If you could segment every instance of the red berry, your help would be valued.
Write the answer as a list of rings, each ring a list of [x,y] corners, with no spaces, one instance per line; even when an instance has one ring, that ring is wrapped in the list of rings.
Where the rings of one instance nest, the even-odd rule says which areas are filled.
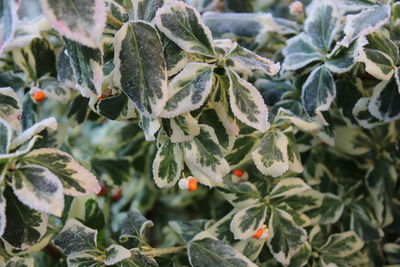
[[[101,189],[97,194],[98,196],[102,196],[106,195],[106,194],[108,191],[107,185],[105,184],[100,184]]]
[[[195,178],[191,178],[187,181],[189,181],[188,190],[189,191],[196,191],[198,186],[197,183],[197,179]]]
[[[36,90],[33,94],[32,97],[35,101],[39,103],[43,102],[46,98],[46,94],[41,90],[40,89]]]
[[[260,238],[263,233],[263,229],[261,228],[260,227],[252,237],[258,239]]]
[[[120,200],[122,197],[122,190],[123,189],[119,188],[115,190],[112,191],[114,191],[112,195],[112,199],[116,201]]]
[[[235,176],[240,177],[244,175],[244,170],[239,169],[235,169],[233,173]]]

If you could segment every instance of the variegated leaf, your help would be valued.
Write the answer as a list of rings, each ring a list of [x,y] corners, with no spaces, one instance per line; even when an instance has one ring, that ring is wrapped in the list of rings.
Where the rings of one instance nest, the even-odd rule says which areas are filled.
[[[284,203],[288,205],[292,208],[300,212],[306,212],[313,209],[318,208],[321,206],[324,199],[324,195],[318,191],[310,189],[299,194],[290,196],[290,197],[284,199]]]
[[[12,132],[9,123],[8,123],[4,120],[0,118],[0,154],[8,154],[12,136]]]
[[[336,95],[336,88],[332,74],[324,66],[320,66],[312,71],[305,82],[302,87],[302,94],[301,99],[305,110],[309,116],[314,117],[322,111],[328,110]]]
[[[12,185],[14,193],[21,202],[33,209],[41,211],[60,217],[62,214],[64,207],[64,197],[62,184],[58,178],[46,168],[36,165],[26,165],[17,169],[13,174]]]
[[[122,220],[120,229],[121,229],[119,240],[122,242],[126,241],[129,238],[136,238],[143,239],[145,232],[145,231],[148,227],[152,227],[154,225],[152,221],[145,218],[137,209],[133,208],[127,213],[126,217]]]
[[[0,88],[0,118],[1,118],[8,122],[13,130],[20,130],[21,126],[21,122],[20,122],[22,114],[22,104],[19,98],[12,88],[8,87],[2,87],[4,88]]]
[[[390,224],[393,220],[392,209],[390,204],[394,195],[394,191],[395,185],[398,179],[398,175],[394,167],[389,162],[382,160],[377,160],[374,164],[368,171],[365,177],[366,185],[370,195],[372,199],[372,203],[375,211],[375,215],[381,225],[385,226]]]
[[[97,244],[97,230],[92,229],[87,227],[77,220],[75,219],[69,219],[66,223],[64,227],[58,235],[53,241],[53,244],[62,251],[64,255],[70,256],[78,254],[83,252],[92,251],[96,250]]]
[[[348,46],[350,47],[345,47],[339,44],[336,45],[336,46],[328,56],[328,60],[325,62],[325,67],[329,70],[334,73],[344,73],[350,71],[357,62],[356,58],[359,56],[361,49],[365,42],[361,39],[357,39]]]
[[[300,248],[299,252],[294,255],[291,259],[289,267],[299,267],[306,266],[309,261],[310,257],[312,253],[312,249],[311,245],[307,242],[305,242],[303,246]]]
[[[130,257],[131,257],[131,252],[126,248],[120,245],[114,244],[112,245],[111,245],[105,250],[106,256],[104,263],[107,265],[113,265],[119,263],[124,260]]]
[[[4,233],[4,232],[6,225],[6,200],[3,195],[3,193],[0,193],[0,236],[1,238]]]
[[[327,241],[321,248],[322,254],[330,255],[331,256],[343,258],[348,256],[358,251],[364,246],[364,242],[360,239],[354,231],[346,232],[335,234],[330,235]]]
[[[168,117],[166,118],[174,117],[180,114],[194,110],[201,106],[211,91],[213,79],[213,72],[214,66],[204,63],[188,63],[185,67],[179,74],[175,76],[168,86],[169,89],[168,94],[168,99],[165,108],[161,114],[162,117]]]
[[[165,1],[166,0],[135,0],[133,1],[132,1],[134,13],[134,16],[135,20],[143,20],[151,23],[155,16],[158,9],[162,7]]]
[[[164,56],[166,64],[168,77],[170,77],[180,72],[189,61],[189,59],[185,52],[177,45],[171,40],[166,37],[164,33],[160,33],[161,40],[163,44]]]
[[[70,88],[74,87],[76,83],[74,74],[73,69],[70,62],[70,59],[65,48],[58,54],[56,65],[57,75],[57,80],[62,84]]]
[[[238,64],[242,67],[249,69],[251,71],[260,70],[271,76],[276,75],[280,69],[280,65],[279,62],[275,64],[272,60],[259,56],[255,53],[247,49],[240,46],[241,45],[236,45],[234,49],[229,54],[226,58],[227,62],[227,68],[232,64],[229,60],[233,61],[233,65]]]
[[[132,267],[142,266],[151,267],[157,267],[159,266],[156,261],[155,259],[151,258],[140,253],[140,250],[137,248],[133,248],[135,249],[131,249],[130,251],[132,255],[129,259],[127,259],[122,262],[121,261],[121,266]]]
[[[4,191],[4,197],[6,200],[6,224],[2,238],[6,245],[9,245],[15,249],[20,250],[27,249],[38,242],[45,234],[47,229],[48,219],[46,214],[32,209],[22,204],[12,192],[13,191],[9,188]]]
[[[343,126],[335,128],[335,137],[336,135],[335,144],[337,149],[346,153],[350,155],[362,155],[370,151],[373,144],[368,135],[361,131],[361,129],[346,127]]]
[[[321,50],[325,51],[329,51],[333,40],[339,29],[340,18],[340,14],[338,9],[335,3],[331,0],[327,0],[314,5],[311,12],[309,13],[305,22],[305,32],[307,33],[315,47]]]
[[[24,131],[11,142],[10,149],[14,149],[22,145],[28,141],[34,136],[38,134],[44,130],[48,128],[49,129],[56,130],[57,128],[57,122],[55,118],[51,117],[38,122],[33,125],[29,128]]]
[[[119,30],[122,24],[128,21],[129,19],[129,15],[126,9],[121,5],[115,1],[113,0],[106,0],[105,2],[107,10],[107,17],[106,26],[104,31],[103,34],[108,36],[113,37],[115,36],[115,32]]]
[[[101,88],[103,80],[103,59],[101,50],[98,48],[92,48],[82,45],[77,42],[64,38],[65,47],[68,54],[75,78],[77,82],[77,87],[80,91],[83,96],[88,97],[99,97],[101,94]]]
[[[309,189],[311,189],[311,187],[305,183],[302,179],[298,178],[286,178],[282,180],[273,188],[273,189],[270,193],[270,199],[273,199],[283,197],[288,197],[305,191]]]
[[[69,39],[73,40],[87,46],[94,48],[98,47],[106,21],[106,12],[104,0],[85,0],[81,1],[73,0],[68,1],[56,0],[40,0],[41,5],[43,12],[56,30]]]
[[[190,242],[193,238],[196,235],[201,232],[205,230],[206,226],[209,221],[204,219],[197,219],[199,220],[185,221],[171,221],[169,222],[169,226],[179,235],[184,242]]]
[[[289,120],[292,124],[302,131],[307,132],[316,132],[321,126],[319,122],[309,119],[300,117],[294,114],[289,110],[283,108],[279,108],[277,115],[277,118],[281,119],[285,119]]]
[[[269,246],[270,251],[276,260],[282,264],[287,265],[290,263],[291,259],[298,251],[307,239],[307,232],[302,228],[296,225],[291,215],[283,210],[273,208],[271,212],[268,228],[270,230],[269,237],[267,240],[268,248]]]
[[[230,229],[230,225],[233,217],[238,211],[237,209],[234,209],[231,211],[223,217],[206,229],[208,233],[209,233],[218,239],[225,242],[229,243],[233,243],[236,241],[233,234]]]
[[[362,36],[364,36],[374,32],[380,29],[384,24],[388,22],[391,14],[391,10],[390,5],[387,4],[383,5],[374,5],[368,8],[357,14],[346,15],[346,23],[344,29],[345,36],[341,42],[344,46],[348,46],[354,40]]]
[[[183,157],[181,149],[179,144],[175,144],[168,140],[161,145],[161,146],[158,150],[154,160],[152,169],[155,182],[159,188],[167,187],[171,187],[175,185],[179,178],[183,169]]]
[[[191,266],[196,267],[206,267],[211,266],[228,267],[232,266],[239,267],[254,267],[258,266],[243,255],[230,246],[219,240],[214,237],[206,232],[202,232],[195,236],[195,237],[188,245],[188,253],[189,259]]]
[[[17,14],[18,5],[18,1],[12,0],[4,0],[0,8],[0,28],[2,29],[0,35],[0,54],[2,54],[4,49],[12,38],[15,30],[18,17]]]
[[[398,104],[400,100],[400,92],[394,76],[390,80],[386,81],[382,81],[375,87],[371,98],[368,105],[368,109],[371,114],[378,119],[386,122],[393,121],[400,118],[400,107]]]
[[[73,196],[83,196],[94,192],[96,193],[100,191],[100,186],[95,176],[77,162],[68,154],[57,149],[44,148],[34,150],[25,156],[24,155],[23,161],[42,166],[46,168],[57,176],[60,180],[63,186],[65,194]]]
[[[254,262],[258,257],[261,253],[267,240],[263,239],[258,239],[253,238],[245,240],[240,240],[240,241],[233,245],[233,248],[241,253],[248,258]]]
[[[170,137],[172,142],[177,143],[185,141],[188,141],[192,139],[200,133],[200,128],[198,124],[198,121],[189,113],[184,113],[182,114],[170,119],[170,124],[172,132],[171,136]]]
[[[206,125],[200,125],[200,134],[190,141],[182,142],[181,146],[184,156],[184,160],[187,166],[194,176],[202,183],[209,186],[213,186],[216,183],[222,183],[222,178],[231,170],[223,155],[215,133],[213,129]]]
[[[31,140],[23,145],[17,150],[14,152],[6,154],[0,154],[0,162],[4,162],[7,161],[12,158],[20,157],[30,152],[36,143],[40,138],[40,136],[34,136]]]
[[[79,254],[74,254],[70,256],[68,256],[66,260],[69,267],[85,267],[89,266],[92,267],[100,267],[104,264],[96,260],[98,256],[97,256],[87,253],[77,253]]]
[[[234,207],[239,209],[243,208],[260,203],[262,200],[262,196],[256,187],[252,183],[248,182],[242,182],[237,184],[225,181],[223,185],[217,189],[224,197],[227,201],[231,203]]]
[[[287,137],[279,130],[269,130],[264,136],[261,141],[260,146],[256,150],[252,152],[252,157],[258,170],[260,170],[263,174],[268,175],[275,177],[279,176],[286,172],[289,167],[289,163],[287,151],[288,141]]]
[[[317,191],[311,191],[309,193],[314,192],[314,196],[318,198],[322,197],[322,203],[317,207],[310,209],[305,212],[308,217],[310,217],[312,224],[332,224],[338,221],[343,214],[344,204],[341,198],[331,193],[320,193]]]
[[[288,140],[288,144],[287,148],[289,165],[289,170],[293,172],[299,173],[303,172],[304,169],[301,160],[300,154],[298,150],[298,146],[295,139],[293,132],[293,129],[289,128],[285,133],[286,136]]]
[[[160,122],[158,118],[151,118],[143,116],[142,116],[139,124],[145,134],[145,139],[148,141],[154,141],[155,139],[155,135],[160,128],[161,126]]]
[[[297,225],[304,228],[310,226],[312,223],[311,219],[304,213],[301,212],[291,207],[285,203],[284,199],[282,199],[283,201],[279,204],[274,206],[276,207],[276,208],[284,211],[291,215],[296,225]],[[274,205],[274,203],[270,203],[273,205]]]
[[[378,79],[385,80],[389,80],[393,75],[396,69],[396,65],[399,60],[399,50],[397,46],[394,42],[387,38],[380,32],[375,32],[365,37],[364,42],[366,43],[360,50],[360,55],[357,57],[357,61],[365,63],[365,70],[374,77]]]
[[[313,45],[311,41],[309,35],[308,37],[305,33],[301,33],[295,36],[288,40],[287,39],[286,45],[282,52],[285,57],[283,64],[283,68],[286,70],[296,70],[304,67],[313,62],[322,60],[321,54],[317,52],[316,48]]]
[[[154,27],[149,23],[142,21],[131,21],[124,24],[115,36],[114,43],[115,54],[114,61],[116,71],[114,75],[114,82],[119,85],[126,94],[133,102],[142,115],[149,117],[156,117],[160,114],[164,107],[167,99],[167,79],[166,66],[163,54],[163,47],[159,35]]]
[[[42,89],[45,93],[48,98],[56,100],[62,103],[63,104],[67,104],[68,100],[69,102],[71,98],[71,90],[67,87],[60,83],[57,79],[53,78],[47,78],[40,81],[40,89]],[[69,62],[67,64],[71,65],[69,63]]]
[[[240,136],[235,140],[234,145],[229,154],[227,156],[226,154],[226,159],[231,166],[231,167],[235,167],[251,159],[251,153],[255,148],[258,141],[258,138],[254,136],[250,135],[243,135],[245,136]]]
[[[370,102],[370,98],[366,97],[361,97],[356,103],[353,108],[352,113],[355,119],[361,127],[365,128],[370,129],[374,127],[379,124],[380,124],[380,121],[371,114],[368,107]]]
[[[247,239],[253,236],[257,231],[265,222],[266,218],[267,208],[264,203],[259,203],[252,205],[240,210],[233,217],[231,222],[230,227],[235,239],[241,239],[239,240]]]
[[[156,15],[155,22],[159,30],[165,34],[168,38],[172,40],[182,49],[188,52],[193,53],[201,54],[206,56],[213,57],[216,55],[213,45],[213,41],[210,30],[204,25],[197,10],[190,6],[180,1],[170,1],[157,11]]]
[[[353,110],[357,102],[361,98],[362,94],[361,93],[363,88],[363,84],[361,79],[357,77],[353,76],[346,76],[336,80],[337,96],[335,100],[335,103],[348,125],[356,124],[357,122],[353,114]]]
[[[254,128],[263,132],[267,131],[270,125],[268,121],[268,110],[259,91],[251,84],[238,76],[235,72],[229,71],[229,75],[230,85],[229,90],[230,104],[232,111],[237,118],[244,123]]]
[[[23,257],[19,257],[15,256],[11,258],[5,263],[4,267],[33,267],[35,266],[35,262],[34,258]]]
[[[383,231],[378,224],[376,220],[367,215],[368,213],[367,211],[359,206],[353,205],[350,214],[350,230],[356,231],[355,232],[363,241],[367,242],[381,239],[384,235]]]

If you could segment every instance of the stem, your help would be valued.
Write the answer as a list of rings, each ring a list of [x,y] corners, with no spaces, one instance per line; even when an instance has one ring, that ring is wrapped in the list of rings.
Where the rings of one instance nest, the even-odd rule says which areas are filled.
[[[115,28],[119,28],[123,26],[125,24],[118,19],[112,15],[111,14],[107,14],[107,19],[111,25],[115,27]]]
[[[178,253],[185,250],[186,248],[186,246],[178,246],[180,247],[162,248],[157,248],[147,251],[141,251],[140,253],[143,255],[150,257],[155,257],[160,256],[165,254],[169,254]]]

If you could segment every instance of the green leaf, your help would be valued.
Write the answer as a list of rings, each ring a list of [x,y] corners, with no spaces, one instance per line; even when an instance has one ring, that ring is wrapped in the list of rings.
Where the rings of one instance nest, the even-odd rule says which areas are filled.
[[[164,107],[167,97],[167,79],[166,66],[163,54],[163,47],[159,35],[154,27],[149,23],[142,21],[131,21],[124,24],[115,36],[114,43],[115,54],[114,61],[116,71],[114,76],[114,80],[134,103],[136,107],[142,115],[153,118],[159,115]]]
[[[100,187],[95,176],[83,167],[68,154],[57,149],[44,148],[34,150],[25,156],[23,157],[23,161],[42,166],[46,168],[57,176],[60,180],[63,186],[65,194],[73,196],[83,196],[94,192],[96,193],[100,191]]]
[[[257,231],[265,222],[266,218],[267,208],[265,204],[261,203],[262,204],[257,203],[257,204],[252,205],[240,210],[234,216],[230,225],[230,228],[233,234],[235,239],[247,239],[253,236]]]
[[[143,239],[145,232],[146,228],[154,226],[152,221],[147,219],[136,209],[132,209],[132,210],[128,212],[124,220],[122,221],[120,229],[121,229],[120,237],[119,238],[120,242],[124,242],[125,241],[129,238],[134,238]]]
[[[305,32],[307,33],[315,47],[321,50],[325,51],[329,51],[333,40],[339,29],[339,22],[340,14],[338,9],[333,1],[323,1],[323,2],[316,4],[312,7],[311,12],[308,10],[307,18],[305,22]]]
[[[304,67],[313,62],[322,60],[322,56],[316,50],[311,41],[309,35],[308,37],[305,33],[301,33],[291,38],[286,41],[286,45],[283,49],[282,52],[285,57],[283,64],[283,68],[287,70],[293,70],[291,71],[297,70]]]
[[[210,30],[203,24],[201,17],[197,10],[182,2],[175,1],[167,3],[157,11],[156,15],[155,22],[159,30],[164,33],[167,37],[173,41],[182,49],[188,52],[193,53],[201,54],[206,56],[213,57],[216,55],[213,45],[213,41]]]
[[[330,235],[327,241],[321,248],[322,254],[324,254],[340,258],[346,257],[356,252],[361,249],[364,245],[363,241],[360,239],[354,231],[346,232],[335,234]]]
[[[209,186],[213,186],[214,183],[221,183],[224,176],[230,172],[230,168],[223,155],[215,133],[213,129],[206,125],[200,125],[200,134],[190,141],[183,142],[180,144],[184,155],[184,160],[187,166],[194,176],[202,183]]]
[[[41,6],[43,12],[56,30],[69,39],[79,42],[84,45],[94,48],[97,47],[101,39],[106,20],[106,12],[105,5],[103,0],[87,0],[79,1],[75,0],[67,1],[40,0]]]
[[[101,88],[103,80],[103,59],[101,50],[97,48],[92,48],[82,45],[77,42],[69,40],[64,38],[65,47],[67,51],[76,81],[80,90],[81,94],[86,97],[99,97],[101,94]]]
[[[122,246],[121,245],[113,244],[114,245],[110,245],[105,251],[106,255],[104,262],[106,265],[112,265],[120,262],[126,259],[131,257],[131,253],[129,250]]]
[[[58,178],[47,169],[41,166],[35,165],[25,165],[17,169],[13,174],[12,185],[14,193],[21,202],[30,208],[48,213],[60,217],[62,214],[64,207],[64,197],[62,184]]]
[[[301,193],[309,189],[311,189],[311,187],[305,183],[302,179],[298,178],[286,178],[284,179],[279,181],[275,186],[271,192],[269,193],[270,199],[273,199],[283,197],[287,197]]]
[[[180,114],[194,110],[198,108],[203,104],[210,92],[212,87],[214,66],[206,63],[195,63],[193,62],[186,65],[184,69],[179,74],[175,76],[169,84],[168,99],[164,110],[160,116],[169,118],[174,117]]]
[[[61,250],[64,254],[68,256],[78,254],[84,252],[91,251],[95,251],[97,248],[97,230],[92,229],[87,227],[77,220],[75,219],[69,219],[66,223],[64,227],[58,235],[53,241],[53,244]]]
[[[12,133],[9,123],[8,123],[4,120],[0,118],[0,154],[8,154],[11,141]]]
[[[234,64],[239,64],[240,67],[246,68],[251,71],[258,70],[262,70],[265,74],[273,76],[277,74],[280,69],[280,63],[275,63],[271,60],[259,56],[253,52],[235,43],[235,47],[233,49],[226,58],[228,60],[232,60]],[[229,69],[229,64],[227,64],[227,65]]]
[[[267,132],[262,139],[260,146],[256,150],[252,152],[252,157],[258,170],[260,170],[263,174],[268,175],[275,177],[280,176],[288,170],[289,166],[288,153],[287,155],[288,138],[280,131],[275,129]]]
[[[396,44],[379,32],[375,32],[365,37],[363,42],[366,43],[360,50],[360,54],[357,58],[357,61],[365,63],[365,70],[377,79],[386,80],[390,79],[393,75],[395,71],[397,63],[399,59],[399,50]]]
[[[302,94],[301,99],[305,110],[309,116],[314,117],[322,111],[328,110],[336,95],[336,88],[332,74],[324,66],[320,66],[312,71],[305,82],[302,87]]]
[[[268,228],[270,232],[267,241],[268,246],[272,254],[276,260],[282,264],[287,265],[291,262],[291,259],[302,246],[307,239],[307,232],[302,228],[296,225],[291,215],[284,211],[279,209],[272,209]]]
[[[192,140],[195,136],[199,135],[200,131],[199,122],[189,113],[184,113],[182,114],[170,119],[170,124],[172,132],[170,138],[172,142],[177,143]]]
[[[205,230],[205,227],[208,221],[207,220],[199,219],[200,220],[186,221],[171,221],[169,222],[169,226],[181,237],[184,242],[188,242],[192,240],[194,236],[201,232]]]
[[[0,54],[2,54],[4,49],[10,41],[12,39],[16,25],[18,17],[17,14],[17,2],[13,0],[4,0],[0,8],[0,27],[2,30],[0,36]]]
[[[261,203],[262,197],[260,193],[256,187],[252,183],[248,182],[242,182],[237,184],[225,181],[223,185],[217,189],[221,192],[225,199],[229,202],[236,208],[243,208],[260,203]]]
[[[170,140],[166,140],[161,146],[158,150],[153,163],[153,174],[155,182],[159,188],[167,187],[171,187],[175,185],[179,178],[183,169],[183,157],[181,149],[179,145],[171,142]]]
[[[229,71],[229,75],[230,85],[229,90],[230,106],[232,111],[237,118],[244,123],[254,128],[263,132],[267,131],[270,125],[268,122],[268,110],[259,91],[251,84],[238,76],[235,72]]]
[[[387,23],[389,19],[391,14],[391,10],[390,5],[386,4],[387,5],[374,5],[370,7],[365,9],[361,12],[357,14],[347,15],[346,18],[346,23],[344,29],[345,36],[341,42],[344,46],[348,46],[352,41],[364,35],[369,34],[378,30],[385,24]]]
[[[210,266],[229,267],[245,267],[249,266],[253,267],[258,266],[252,262],[233,248],[227,245],[221,241],[216,239],[206,232],[204,232],[197,235],[188,245],[188,251],[189,259],[191,266],[196,267],[206,267]]]
[[[151,23],[155,16],[157,10],[163,6],[165,0],[134,0],[136,1],[132,1],[134,13],[134,18],[137,20],[143,20]]]
[[[398,86],[394,77],[393,76],[390,80],[386,81],[382,81],[375,86],[371,99],[368,105],[368,109],[371,114],[375,117],[381,121],[387,122],[397,120],[400,116],[400,107],[398,104],[400,100],[400,94]]]
[[[32,209],[22,204],[8,188],[4,192],[4,196],[6,200],[6,224],[2,238],[5,243],[10,245],[14,248],[20,250],[26,249],[37,243],[45,235],[47,228],[48,218],[46,214]]]
[[[21,129],[21,122],[20,122],[22,114],[22,104],[19,98],[12,88],[8,87],[0,88],[0,117],[9,123],[12,130],[17,130],[17,131]]]
[[[4,267],[34,267],[35,265],[35,263],[34,258],[20,257],[15,256],[11,258],[5,263]]]

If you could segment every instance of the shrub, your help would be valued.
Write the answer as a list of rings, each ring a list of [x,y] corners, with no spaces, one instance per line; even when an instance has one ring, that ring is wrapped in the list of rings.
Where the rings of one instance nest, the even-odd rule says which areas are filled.
[[[7,266],[277,266],[377,266],[400,264],[399,130],[400,106],[400,2],[390,0],[260,1],[215,0],[211,1],[137,0],[26,1],[4,0],[0,6],[0,264]]]

